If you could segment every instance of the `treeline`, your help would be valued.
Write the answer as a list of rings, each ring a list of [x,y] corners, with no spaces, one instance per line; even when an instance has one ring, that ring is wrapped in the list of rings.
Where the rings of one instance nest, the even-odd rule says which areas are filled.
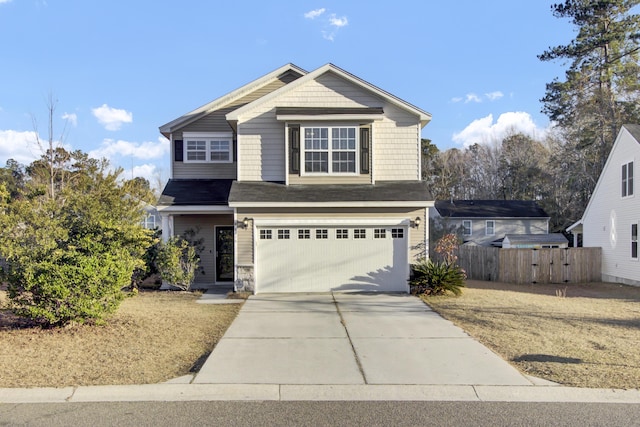
[[[639,62],[640,20],[637,11],[640,0],[567,0],[551,6],[553,16],[569,20],[576,29],[576,37],[569,44],[551,47],[537,57],[542,61],[564,60],[568,65],[564,79],[557,78],[547,84],[541,111],[548,116],[552,124],[550,132],[540,141],[518,132],[488,144],[476,144],[464,149],[452,149],[442,152],[429,140],[423,140],[423,177],[430,185],[435,199],[525,199],[538,201],[552,218],[550,227],[553,232],[562,231],[581,217],[610,152],[614,141],[622,125],[628,123],[640,123],[640,67]]]

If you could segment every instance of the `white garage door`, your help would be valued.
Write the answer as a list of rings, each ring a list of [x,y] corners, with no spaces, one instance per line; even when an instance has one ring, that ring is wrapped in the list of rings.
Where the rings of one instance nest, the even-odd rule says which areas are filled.
[[[404,226],[383,227],[325,226],[311,227],[302,226],[290,227],[257,227],[256,293],[277,292],[367,291],[408,292],[408,229]]]

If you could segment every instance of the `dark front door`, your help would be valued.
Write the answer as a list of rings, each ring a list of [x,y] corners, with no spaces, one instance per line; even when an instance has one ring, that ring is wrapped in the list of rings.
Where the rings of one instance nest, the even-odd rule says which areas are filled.
[[[234,231],[233,227],[216,227],[216,282],[234,281]]]

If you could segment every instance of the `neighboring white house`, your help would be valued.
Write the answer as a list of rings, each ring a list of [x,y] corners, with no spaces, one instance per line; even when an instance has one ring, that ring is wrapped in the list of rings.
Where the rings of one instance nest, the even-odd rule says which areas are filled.
[[[567,229],[575,235],[583,234],[583,247],[602,247],[602,281],[622,283],[640,286],[640,263],[638,257],[638,226],[640,219],[640,195],[636,196],[637,191],[634,187],[634,170],[640,159],[640,125],[628,124],[622,126],[581,220]]]

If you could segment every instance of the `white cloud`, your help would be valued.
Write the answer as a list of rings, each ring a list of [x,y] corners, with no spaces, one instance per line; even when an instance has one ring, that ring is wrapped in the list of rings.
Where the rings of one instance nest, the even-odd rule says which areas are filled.
[[[451,99],[451,102],[456,103],[460,102],[464,99],[461,97],[455,97]]]
[[[465,97],[465,103],[474,102],[478,103],[482,102],[479,96],[474,93],[468,93]]]
[[[318,9],[312,10],[304,14],[304,17],[308,19],[315,19],[315,18],[320,16],[324,13],[326,9],[324,8],[320,8]]]
[[[485,95],[490,101],[494,101],[499,99],[503,97],[505,95],[500,91],[493,91],[495,92],[486,93]]]
[[[39,149],[37,145],[37,136],[35,131],[0,130],[0,166],[5,166],[7,159],[13,159],[22,164],[27,165],[39,158]]]
[[[62,115],[62,119],[67,121],[75,127],[77,127],[77,115],[74,113],[66,113],[66,112]]]
[[[346,16],[345,16],[338,18],[335,14],[331,14],[329,18],[329,24],[332,26],[339,28],[343,27],[348,25],[348,20]]]
[[[0,4],[8,3],[12,1],[13,0],[0,0]]]
[[[131,123],[133,120],[133,114],[123,109],[118,109],[110,107],[106,104],[101,105],[103,106],[92,109],[93,115],[98,119],[99,123],[105,127],[105,129],[113,131],[119,130],[123,123]]]
[[[131,157],[144,160],[161,158],[169,153],[170,145],[169,140],[161,136],[156,142],[150,141],[139,143],[120,140],[105,139],[99,148],[89,152],[89,156],[95,158],[104,158],[111,159],[115,157]]]
[[[547,129],[537,127],[529,113],[523,112],[508,112],[500,115],[495,123],[492,114],[482,118],[475,120],[459,133],[454,133],[452,140],[457,143],[466,147],[470,146],[477,143],[482,144],[488,144],[496,141],[500,141],[511,134],[516,133],[522,133],[534,138],[543,138]]]

